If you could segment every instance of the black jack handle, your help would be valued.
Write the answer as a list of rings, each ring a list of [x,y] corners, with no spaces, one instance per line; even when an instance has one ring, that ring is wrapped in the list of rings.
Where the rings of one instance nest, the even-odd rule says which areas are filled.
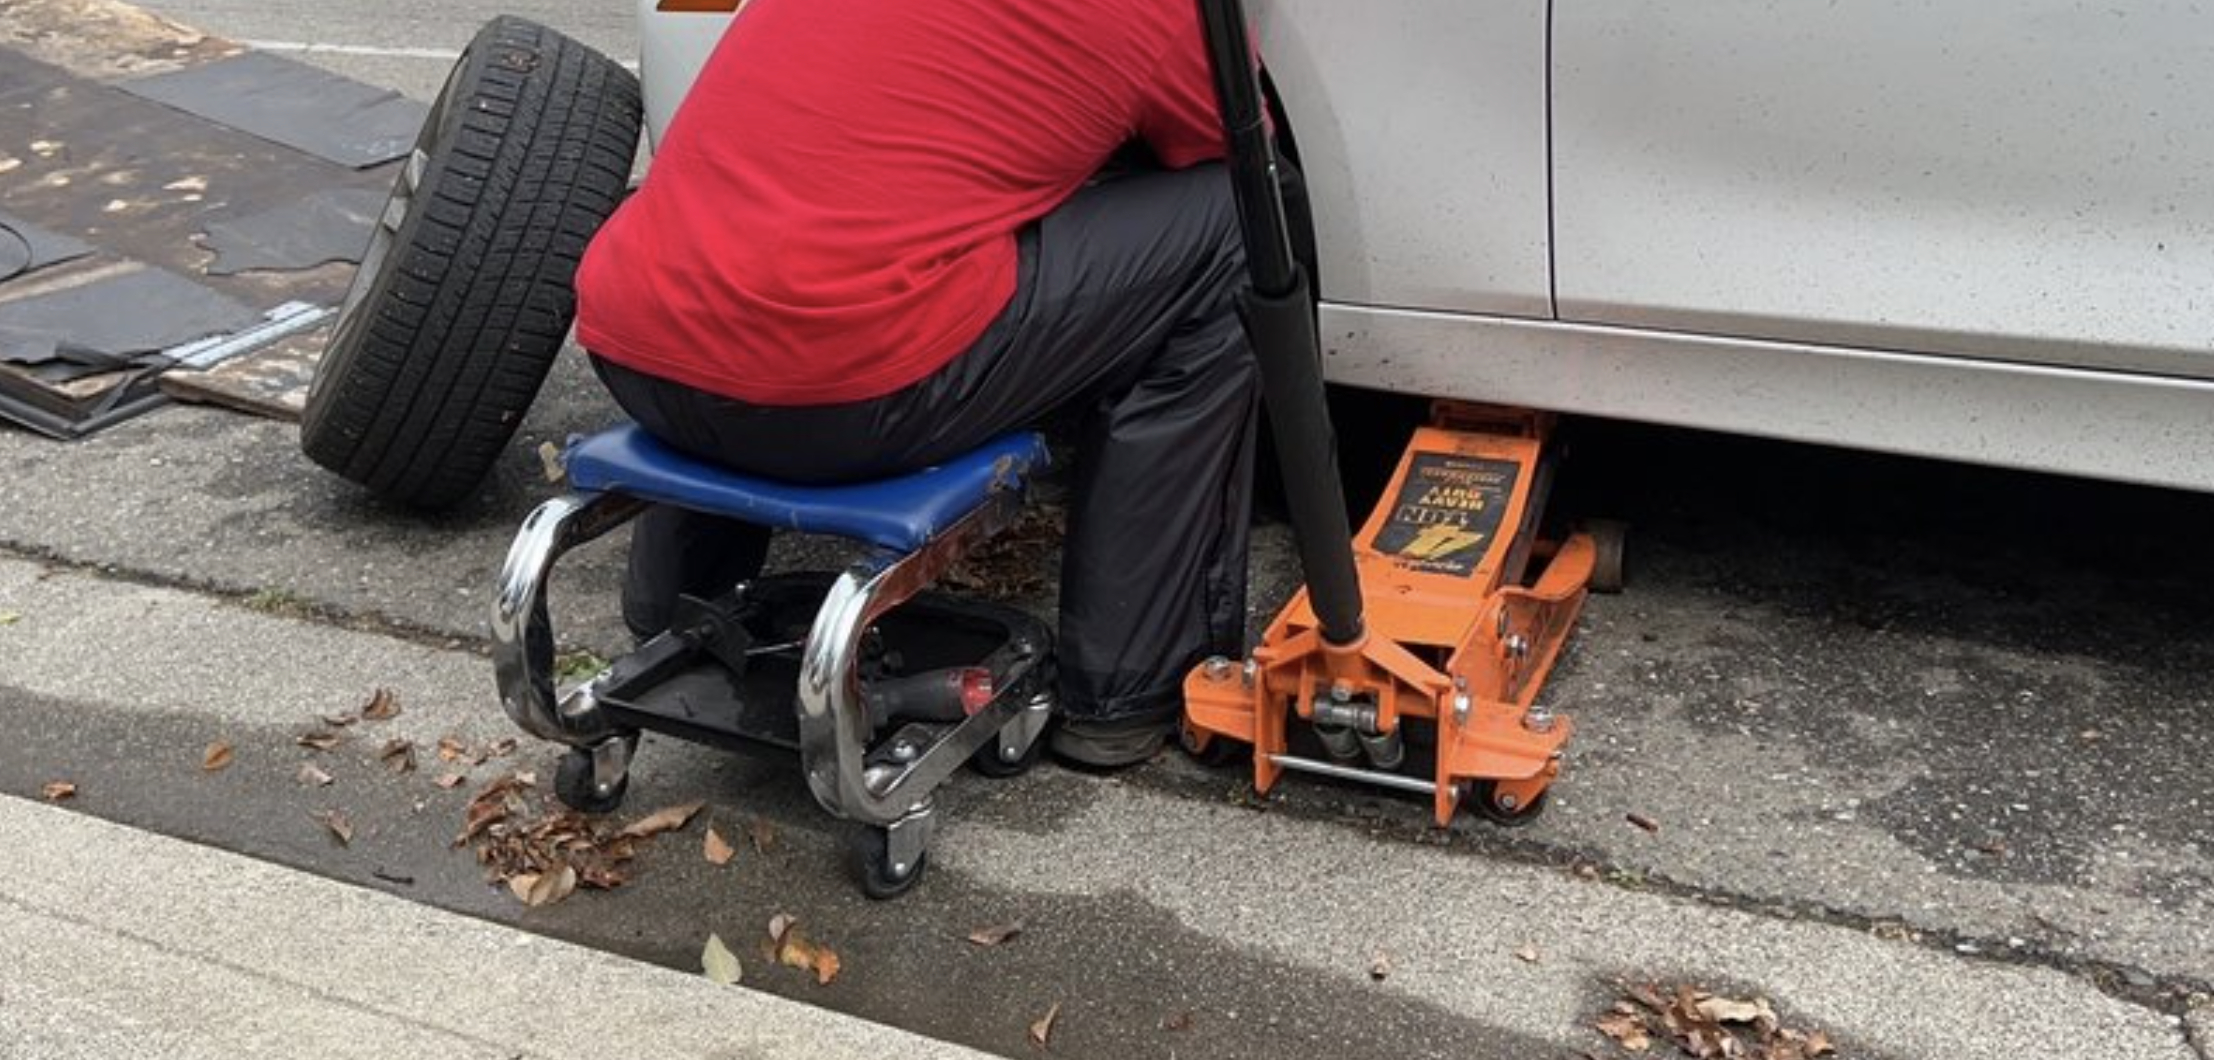
[[[1261,370],[1264,396],[1279,453],[1287,502],[1310,599],[1325,644],[1342,647],[1360,642],[1364,631],[1363,603],[1322,378],[1319,344],[1308,278],[1293,254],[1283,201],[1274,144],[1266,126],[1260,86],[1241,0],[1198,0],[1226,138],[1228,161],[1253,288],[1240,297],[1241,315]]]

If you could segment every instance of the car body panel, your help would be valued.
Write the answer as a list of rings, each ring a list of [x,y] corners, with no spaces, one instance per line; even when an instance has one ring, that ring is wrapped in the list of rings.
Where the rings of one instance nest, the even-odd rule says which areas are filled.
[[[2214,107],[2214,9],[2186,0],[2107,5],[2051,0],[1991,5],[1878,0],[1822,5],[1743,0],[1627,4],[1609,0],[1557,0],[1553,25],[1557,287],[1561,319],[1711,334],[2214,378]]]
[[[1355,4],[1337,0],[1277,0],[1255,6],[1262,50],[1292,123],[1316,213],[1321,296],[1342,302],[1535,317],[1552,316],[1546,125],[1546,0],[1395,0]]]
[[[1325,304],[1320,315],[1327,375],[1336,382],[1382,389],[2005,467],[2214,492],[2214,382],[1618,327]]]
[[[733,16],[724,12],[662,10],[659,0],[637,0],[640,41],[640,74],[648,142],[655,145]]]

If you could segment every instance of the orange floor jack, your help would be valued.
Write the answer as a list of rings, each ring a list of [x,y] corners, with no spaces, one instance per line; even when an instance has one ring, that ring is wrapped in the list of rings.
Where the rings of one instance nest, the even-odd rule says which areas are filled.
[[[1357,542],[1349,532],[1324,394],[1310,282],[1291,251],[1274,140],[1266,121],[1245,17],[1239,0],[1200,0],[1253,285],[1240,307],[1258,358],[1306,583],[1247,659],[1209,658],[1185,679],[1185,746],[1201,756],[1250,744],[1256,789],[1266,794],[1288,769],[1430,794],[1441,827],[1464,802],[1494,821],[1525,822],[1542,809],[1574,726],[1534,705],[1543,680],[1558,658],[1589,589],[1619,579],[1620,535],[1572,534],[1557,542],[1540,541],[1540,520],[1551,477],[1549,415],[1524,411],[1440,405],[1436,425],[1418,430]],[[1430,748],[1431,778],[1408,775],[1421,761]]]
[[[1609,523],[1550,542],[1539,535],[1548,484],[1551,416],[1522,410],[1439,405],[1434,426],[1418,429],[1351,553],[1359,586],[1360,632],[1342,644],[1327,638],[1311,588],[1303,588],[1277,616],[1248,660],[1209,659],[1186,678],[1186,747],[1204,759],[1223,757],[1222,740],[1251,745],[1255,788],[1266,794],[1288,769],[1430,794],[1441,827],[1464,804],[1494,822],[1523,823],[1542,810],[1574,724],[1535,705],[1542,684],[1564,647],[1587,592],[1620,584],[1620,534]],[[1321,756],[1298,754],[1294,721],[1308,728]],[[1405,774],[1428,756],[1431,780]],[[1432,753],[1410,754],[1410,741]]]

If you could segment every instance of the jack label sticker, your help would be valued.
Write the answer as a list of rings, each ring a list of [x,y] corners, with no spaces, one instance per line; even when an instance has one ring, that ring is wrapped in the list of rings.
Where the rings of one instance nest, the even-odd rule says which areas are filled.
[[[1407,475],[1401,484],[1388,519],[1369,544],[1378,553],[1393,557],[1402,567],[1423,572],[1465,577],[1473,575],[1499,530],[1521,469],[1518,462],[1467,457],[1446,453],[1422,452],[1415,454]]]

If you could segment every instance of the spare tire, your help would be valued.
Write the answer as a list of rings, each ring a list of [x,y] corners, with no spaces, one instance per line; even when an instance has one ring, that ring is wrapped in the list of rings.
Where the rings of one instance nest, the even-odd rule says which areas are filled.
[[[308,393],[301,431],[301,448],[311,459],[385,498],[425,509],[449,506],[474,490],[503,453],[564,343],[575,309],[573,275],[588,241],[625,195],[640,131],[641,105],[637,78],[614,61],[542,25],[505,15],[481,28],[448,77],[400,174],[350,288]]]

